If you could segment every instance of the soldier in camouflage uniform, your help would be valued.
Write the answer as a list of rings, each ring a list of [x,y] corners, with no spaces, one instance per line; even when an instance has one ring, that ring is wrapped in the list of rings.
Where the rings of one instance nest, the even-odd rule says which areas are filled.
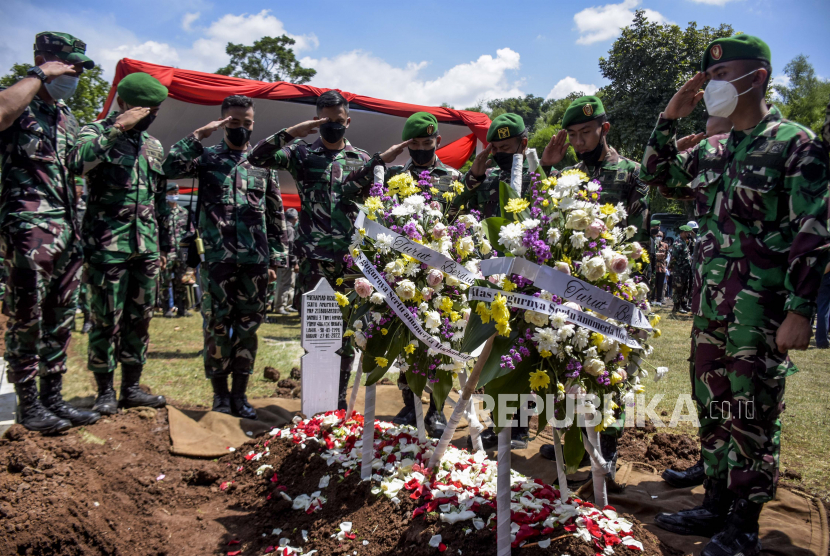
[[[78,123],[62,99],[71,96],[84,69],[92,69],[95,63],[85,55],[86,44],[66,33],[43,32],[35,38],[35,65],[23,79],[7,89],[0,90],[0,164],[2,168],[2,191],[0,195],[0,249],[7,274],[7,288],[2,312],[9,317],[5,339],[9,381],[14,384],[18,396],[17,421],[30,430],[52,433],[94,422],[101,417],[98,413],[78,410],[62,400],[62,375],[66,372],[66,356],[76,309],[80,270],[83,263],[78,231],[74,221],[75,199],[74,175],[67,164],[67,155],[76,142]],[[40,397],[35,379],[39,373],[40,377]]]
[[[687,306],[692,279],[692,263],[689,248],[691,229],[687,224],[679,227],[679,238],[674,242],[671,252],[671,258],[669,266],[673,283],[673,293],[672,298],[673,304],[672,313],[676,313],[681,312],[686,313],[690,311]]]
[[[611,125],[608,121],[603,103],[597,96],[584,96],[574,100],[564,112],[561,129],[551,140],[544,150],[540,161],[543,168],[558,164],[565,157],[569,144],[573,146],[579,163],[565,170],[577,169],[583,172],[601,184],[600,201],[614,205],[622,203],[627,213],[627,218],[621,225],[634,226],[637,230],[632,239],[647,249],[651,242],[649,209],[648,204],[648,187],[640,179],[640,165],[618,154],[616,150],[607,144],[606,138]],[[606,461],[616,461],[618,439],[622,435],[625,415],[622,409],[618,412],[618,424],[605,428],[600,436],[601,450]],[[540,454],[547,459],[555,460],[553,445],[548,444],[540,447]],[[619,491],[620,487],[615,481],[615,472],[606,476],[610,490]],[[642,268],[642,278],[647,284],[651,268],[650,264]],[[560,173],[551,169],[550,175],[556,176]]]
[[[159,141],[146,132],[158,112],[158,107],[167,95],[167,89],[154,78],[144,73],[134,73],[122,78],[117,87],[119,109],[105,119],[82,128],[75,148],[70,155],[73,168],[86,176],[89,197],[83,228],[83,238],[93,327],[89,335],[88,367],[94,374],[98,387],[94,409],[104,414],[115,414],[119,407],[164,407],[165,397],[146,394],[139,387],[149,341],[149,325],[153,314],[159,270],[166,265],[165,254],[171,250],[167,221],[171,211],[166,201],[166,180],[162,171],[163,149]],[[117,405],[112,376],[120,360],[122,369],[121,395]]]
[[[373,168],[391,162],[408,146],[406,142],[370,157],[366,152],[351,145],[345,135],[350,122],[348,101],[335,90],[324,92],[317,100],[317,115],[314,119],[282,130],[259,143],[249,156],[249,161],[257,167],[286,169],[294,177],[301,202],[301,210],[295,245],[300,260],[297,291],[299,295],[313,289],[321,278],[326,278],[334,289],[343,291],[343,287],[336,284],[336,280],[344,275],[344,258],[349,256],[348,249],[354,230],[353,222],[358,212],[355,202],[366,196],[373,181]],[[342,351],[338,407],[346,409],[346,393],[354,354],[346,337]],[[318,127],[321,137],[312,144],[297,140],[317,132]]]
[[[299,269],[295,245],[296,226],[299,216],[295,208],[290,208],[285,210],[286,220],[286,228],[284,241],[288,248],[288,265],[284,268],[278,270],[276,283],[278,287],[276,293],[275,312],[280,315],[286,315],[295,314],[299,311],[293,308],[294,302],[294,294],[296,282],[296,274]]]
[[[214,389],[213,410],[255,420],[257,414],[245,398],[248,380],[253,371],[257,350],[257,330],[265,318],[267,285],[276,279],[276,271],[287,264],[288,248],[282,241],[286,225],[277,172],[253,166],[249,159],[249,139],[254,123],[253,100],[244,96],[230,96],[223,101],[221,109],[222,119],[202,127],[173,146],[164,164],[165,175],[173,179],[198,177],[200,202],[199,231],[206,248],[202,272],[210,300],[210,307],[206,313],[207,326],[204,353],[205,369]],[[226,134],[222,142],[213,147],[204,147],[202,141],[222,127]],[[228,375],[232,375],[232,388],[228,391]]]
[[[479,212],[481,219],[501,216],[500,199],[500,182],[510,183],[514,154],[525,154],[527,147],[528,133],[523,120],[518,114],[507,113],[496,117],[492,122],[486,137],[489,145],[477,155],[470,169],[461,180],[467,189],[452,201],[456,207],[464,207],[463,211],[468,212],[474,210]],[[523,160],[521,197],[529,196],[530,177],[527,157]],[[491,154],[495,167],[489,167]]]
[[[416,181],[421,179],[423,172],[429,172],[432,186],[424,193],[440,202],[444,211],[449,204],[451,213],[453,206],[459,206],[452,201],[458,192],[452,187],[463,177],[457,170],[443,164],[435,153],[441,141],[436,116],[426,112],[418,112],[409,117],[403,126],[402,139],[409,142],[410,159],[403,165],[388,166],[385,177],[385,181],[403,173],[409,173]],[[401,371],[398,381],[398,387],[402,393],[404,407],[392,420],[395,424],[416,426],[415,406],[415,399],[411,390],[408,386],[405,373]],[[443,406],[440,410],[435,406],[434,397],[430,393],[430,405],[424,420],[425,427],[429,435],[440,438],[447,424],[443,412]]]
[[[755,36],[738,35],[713,41],[704,52],[701,71],[681,88],[660,116],[643,157],[643,179],[675,187],[693,187],[696,196],[702,240],[695,272],[694,322],[693,331],[696,401],[703,411],[699,430],[707,478],[703,507],[657,516],[656,524],[675,533],[714,536],[702,552],[703,556],[759,553],[758,518],[763,504],[774,498],[777,479],[785,378],[797,370],[787,355],[789,349],[805,349],[809,345],[810,323],[830,241],[828,230],[828,155],[809,129],[784,119],[776,107],[768,108],[764,99],[771,72],[769,47]],[[678,119],[689,115],[704,95],[700,90],[707,78],[706,102],[709,113],[730,118],[734,127],[726,143],[710,143],[679,153],[674,145]]]
[[[191,232],[188,211],[178,205],[178,198],[179,186],[172,182],[167,187],[167,201],[171,211],[168,221],[168,233],[170,238],[171,250],[167,257],[167,264],[165,269],[160,272],[160,285],[163,308],[167,309],[163,317],[170,318],[174,316],[173,307],[177,308],[178,317],[188,317],[192,315],[188,310],[186,285],[181,281],[187,270],[186,251],[180,247],[181,240]]]

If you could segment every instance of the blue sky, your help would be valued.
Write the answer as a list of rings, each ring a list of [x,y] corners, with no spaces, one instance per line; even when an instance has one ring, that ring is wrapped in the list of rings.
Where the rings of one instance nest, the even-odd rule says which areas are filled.
[[[441,2],[430,0],[415,2],[289,2],[283,1],[211,2],[202,0],[122,2],[87,0],[69,2],[5,0],[0,7],[3,32],[0,36],[0,69],[6,70],[13,62],[30,60],[34,33],[46,29],[71,32],[89,43],[88,51],[111,79],[117,59],[128,57],[190,69],[213,71],[227,63],[224,47],[228,41],[250,44],[263,35],[289,34],[297,39],[296,54],[319,73],[311,84],[389,99],[433,105],[448,102],[459,109],[489,98],[527,94],[560,97],[576,89],[590,92],[605,84],[596,61],[607,53],[620,27],[628,24],[635,9],[645,9],[652,20],[677,23],[683,28],[692,20],[700,26],[729,23],[737,30],[762,37],[772,47],[774,75],[779,76],[787,62],[799,53],[807,54],[820,76],[830,77],[830,53],[826,39],[830,21],[830,2],[824,0],[777,2],[770,0],[615,0],[608,2],[468,2]]]

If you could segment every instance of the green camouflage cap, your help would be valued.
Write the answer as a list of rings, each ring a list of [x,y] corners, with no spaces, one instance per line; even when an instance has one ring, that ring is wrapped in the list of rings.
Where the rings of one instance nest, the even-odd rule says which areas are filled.
[[[689,232],[693,231],[691,227],[687,225],[683,225],[679,227],[679,230],[682,232]]]
[[[86,44],[72,35],[66,33],[54,32],[41,32],[36,35],[34,46],[34,52],[42,51],[51,53],[72,64],[82,64],[85,69],[93,69],[95,65],[92,59],[85,55],[86,48]]]
[[[492,122],[486,137],[487,142],[500,141],[521,135],[526,129],[523,119],[518,114],[510,113],[506,113],[496,117]]]
[[[601,100],[595,96],[584,96],[574,100],[568,107],[563,115],[562,126],[563,129],[571,125],[583,123],[593,120],[605,114],[604,106]]]
[[[126,76],[118,83],[117,90],[118,96],[128,104],[134,107],[155,107],[160,105],[168,96],[168,89],[164,86],[155,78],[146,73],[140,72],[136,72]]]
[[[659,226],[661,223],[661,221],[657,220],[651,220],[650,225],[651,226]]]
[[[701,62],[701,71],[705,72],[711,65],[734,60],[760,60],[771,64],[771,52],[769,47],[764,41],[757,37],[749,35],[740,34],[735,36],[716,39],[709,44],[704,52]]]
[[[402,134],[402,140],[406,141],[418,137],[428,137],[432,136],[438,132],[438,125],[437,118],[433,115],[427,112],[417,112],[409,117],[405,123]]]

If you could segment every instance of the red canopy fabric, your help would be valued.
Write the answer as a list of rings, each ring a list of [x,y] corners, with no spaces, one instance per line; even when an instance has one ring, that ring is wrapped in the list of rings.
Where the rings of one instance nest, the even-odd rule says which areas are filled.
[[[168,88],[170,97],[189,103],[205,105],[218,105],[229,95],[240,94],[259,99],[286,100],[307,97],[317,97],[331,89],[281,82],[269,83],[175,68],[124,58],[118,62],[113,83],[99,118],[104,118],[109,112],[115,97],[117,85],[124,76],[137,72],[144,72],[153,76]],[[373,98],[338,90],[348,101],[377,112],[406,118],[416,112],[424,111],[433,114],[439,122],[462,122],[471,130],[471,134],[447,145],[437,151],[438,156],[446,164],[459,169],[475,150],[475,138],[486,145],[486,135],[491,122],[488,116],[484,113],[441,107],[430,107]]]

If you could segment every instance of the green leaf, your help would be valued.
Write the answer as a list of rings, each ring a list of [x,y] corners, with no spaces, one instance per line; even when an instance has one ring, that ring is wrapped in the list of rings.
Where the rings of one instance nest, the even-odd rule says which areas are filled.
[[[402,325],[401,320],[393,320],[388,326],[388,332],[386,336],[382,335],[379,330],[375,329],[372,338],[368,338],[365,352],[367,357],[371,356],[371,361],[374,361],[375,357],[383,357],[388,351],[394,337]]]
[[[527,394],[530,392],[529,381],[529,377],[532,367],[519,364],[515,370],[511,371],[504,375],[491,381],[484,386],[486,394],[493,397],[497,401],[496,406],[493,410],[494,432],[498,433],[502,429],[497,425],[500,421],[500,409],[498,401],[500,395],[508,395],[512,394],[517,396],[515,400],[509,401],[504,404],[507,409],[515,409],[513,419],[519,420],[519,415],[518,410],[521,394]]]
[[[394,361],[402,351],[405,344],[408,343],[409,336],[408,331],[405,327],[399,325],[395,331],[388,350],[384,356],[388,362],[387,366],[383,368],[379,367],[375,368],[367,377],[365,385],[370,385],[375,383],[382,379]],[[390,331],[387,335],[387,338],[394,333]]]
[[[520,332],[517,330],[512,330],[508,338],[497,334],[494,340],[492,350],[485,363],[478,381],[477,388],[485,387],[491,381],[508,374],[512,372],[508,367],[501,368],[501,357],[507,354],[515,344]],[[524,357],[516,368],[529,367],[534,367],[530,362],[535,362],[535,358],[528,357]],[[529,392],[529,385],[527,385],[528,390]]]
[[[574,421],[571,427],[565,432],[564,439],[563,452],[567,474],[571,474],[577,471],[585,453],[585,448],[583,443],[581,430]]]
[[[505,218],[499,217],[490,217],[481,222],[483,231],[493,249],[503,255],[508,253],[507,249],[499,242],[499,232],[502,226],[510,223],[512,221]]]
[[[432,390],[436,407],[442,407],[452,387],[453,383],[452,375],[449,371],[443,370],[438,370],[436,373],[437,383],[432,383]]]
[[[422,375],[417,375],[410,371],[406,372],[406,379],[407,383],[412,391],[419,396],[422,396],[427,381],[427,377]]]
[[[496,334],[495,323],[492,319],[486,324],[483,323],[480,316],[475,311],[476,307],[478,303],[485,303],[482,301],[470,301],[471,312],[470,318],[466,328],[464,337],[460,348],[460,352],[465,353],[470,353],[483,343],[494,334]]]

